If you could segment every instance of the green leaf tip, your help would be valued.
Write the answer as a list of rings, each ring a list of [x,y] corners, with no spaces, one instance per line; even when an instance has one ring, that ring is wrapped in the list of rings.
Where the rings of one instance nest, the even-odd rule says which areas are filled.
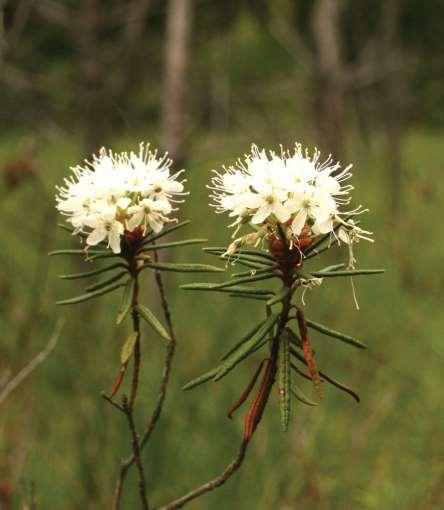
[[[366,349],[367,345],[350,336],[344,334],[335,330],[329,328],[323,325],[311,320],[306,318],[305,321],[307,326],[318,331],[323,334],[337,339],[361,349]]]
[[[123,293],[122,300],[118,314],[116,320],[116,324],[119,325],[123,322],[130,310],[132,302],[133,293],[135,282],[133,278],[130,278],[127,282]]]
[[[268,289],[256,289],[246,286],[239,285],[231,286],[227,288],[223,287],[220,287],[220,284],[203,282],[201,283],[193,283],[185,284],[178,286],[183,290],[213,291],[215,292],[238,293],[256,295],[273,295],[275,291]]]
[[[122,267],[123,268],[128,269],[128,266],[123,263],[117,263],[107,267],[98,268],[94,270],[86,272],[70,274],[60,275],[59,278],[64,279],[69,279],[67,280],[86,278],[104,273],[108,271]]]
[[[149,251],[155,251],[163,249],[191,245],[203,243],[209,241],[206,239],[202,239],[190,239],[179,241],[167,243],[159,244],[152,244],[146,243],[143,247],[142,252]]]
[[[125,283],[117,283],[86,294],[64,300],[58,301],[55,303],[58,305],[64,305],[77,304],[88,300],[108,293],[121,287],[125,285]]]
[[[385,272],[385,269],[360,269],[356,270],[336,271],[323,271],[311,272],[310,274],[316,277],[322,278],[327,277],[343,277],[352,276],[367,275],[380,274]]]
[[[190,381],[182,387],[182,390],[185,391],[189,390],[206,382],[211,379],[213,379],[216,374],[217,374],[218,370],[221,367],[216,367],[209,371],[194,379]]]
[[[186,263],[179,263],[145,262],[143,268],[148,268],[164,271],[166,271],[192,273],[220,272],[224,272],[226,269],[204,264]]]

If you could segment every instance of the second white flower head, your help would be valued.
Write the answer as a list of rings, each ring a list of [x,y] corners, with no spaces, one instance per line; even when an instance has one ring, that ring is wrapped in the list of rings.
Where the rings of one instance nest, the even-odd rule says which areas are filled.
[[[303,151],[301,144],[296,144],[293,152],[281,150],[279,155],[271,151],[259,150],[256,145],[252,145],[251,153],[237,161],[236,165],[225,168],[223,172],[215,172],[210,188],[213,192],[212,196],[217,213],[226,212],[235,219],[231,226],[237,226],[236,233],[242,224],[249,223],[256,227],[263,227],[263,232],[272,232],[279,225],[290,241],[299,244],[301,235],[312,239],[317,236],[335,232],[338,226],[342,241],[368,237],[370,233],[361,229],[354,223],[345,219],[365,211],[360,207],[351,211],[343,210],[351,201],[350,193],[354,186],[344,183],[351,177],[350,166],[342,169],[339,163],[334,163],[330,155],[325,161],[320,162],[320,152],[316,149],[311,155],[307,150]]]

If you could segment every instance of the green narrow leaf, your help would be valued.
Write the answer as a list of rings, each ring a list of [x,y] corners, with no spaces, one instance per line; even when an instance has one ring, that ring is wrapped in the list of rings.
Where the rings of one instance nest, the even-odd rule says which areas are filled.
[[[326,335],[331,337],[336,338],[346,343],[362,349],[366,349],[367,347],[365,344],[349,336],[342,333],[329,328],[323,325],[308,319],[305,319],[306,324],[311,328],[316,330]]]
[[[123,277],[127,275],[128,275],[127,271],[124,271],[112,276],[107,279],[97,283],[91,285],[86,288],[87,293],[88,292],[92,292],[98,290],[119,280]]]
[[[262,259],[264,259],[270,263],[276,263],[275,259],[272,255],[262,251],[246,249],[238,250],[232,255],[223,258],[236,258],[238,255],[243,256],[250,256]],[[223,254],[227,252],[227,247],[207,247],[202,250],[212,254]]]
[[[86,278],[100,274],[118,268],[122,267],[126,269],[128,268],[125,264],[121,263],[117,263],[110,266],[108,266],[96,269],[92,271],[85,272],[72,274],[62,275],[58,276],[62,279],[75,279]]]
[[[287,335],[290,342],[291,343],[298,347],[302,349],[302,342],[298,335],[290,328],[285,326],[283,334]]]
[[[104,254],[107,252],[96,250],[90,250],[86,251],[85,249],[63,249],[61,250],[57,250],[51,251],[47,254],[50,256],[67,255],[87,255],[92,253],[93,254]]]
[[[346,385],[327,375],[325,372],[319,371],[319,374],[321,378],[321,382],[324,380],[341,390],[347,393],[359,403],[360,399],[357,393]],[[291,354],[303,364],[306,366],[308,366],[307,362],[303,356],[299,354],[295,349],[291,349]],[[312,378],[308,375],[304,375],[308,379]],[[292,364],[291,366],[296,370],[298,369]]]
[[[317,402],[313,401],[306,396],[298,386],[296,386],[293,382],[293,388],[290,390],[292,395],[299,401],[307,405],[312,406],[317,406],[318,404]]]
[[[284,300],[287,296],[291,289],[287,288],[289,287],[284,286],[274,297],[270,298],[267,302],[267,306],[271,306],[275,304]]]
[[[237,252],[233,255],[224,255],[227,249],[221,249],[215,250],[206,248],[202,248],[205,253],[209,253],[210,255],[214,255],[227,262],[234,264],[245,262],[257,264],[261,267],[272,266],[276,264],[276,260],[271,260],[260,257],[256,257],[253,255],[248,255],[241,253]]]
[[[290,367],[290,359],[289,342],[288,337],[285,335],[280,338],[279,343],[278,366],[278,386],[280,406],[281,423],[283,431],[287,431],[290,415],[290,390],[291,386]]]
[[[337,241],[335,238],[331,243],[321,248],[311,250],[309,254],[304,254],[304,261],[306,261],[318,255],[319,255],[328,250],[339,243]]]
[[[132,332],[127,339],[124,344],[121,350],[120,356],[120,360],[122,365],[125,365],[133,354],[134,348],[138,339],[138,333],[136,332]]]
[[[264,251],[253,250],[249,249],[240,249],[237,253],[248,255],[257,256],[255,257],[263,258],[270,261],[275,264],[276,260],[271,254],[270,254]]]
[[[385,269],[362,269],[358,270],[337,271],[325,272],[313,272],[311,273],[313,276],[322,278],[327,277],[343,277],[352,276],[365,275],[380,274],[385,272]]]
[[[58,223],[57,226],[62,229],[70,233],[73,233],[74,229],[64,224],[60,223]]]
[[[57,305],[67,305],[80,303],[88,300],[105,294],[125,285],[126,283],[119,283],[108,286],[100,289],[96,291],[92,292],[72,298],[56,302]]]
[[[207,242],[207,239],[189,239],[180,241],[167,243],[152,245],[148,243],[144,245],[142,251],[155,251],[163,249],[183,246],[190,245],[198,244],[202,243]]]
[[[240,272],[231,274],[233,275],[231,276],[237,278],[242,277],[253,276],[261,274],[264,274],[271,273],[278,268],[277,264],[276,266],[272,266],[264,268],[259,269],[253,268],[247,271]]]
[[[229,265],[233,266],[234,265],[238,265],[246,267],[250,269],[251,270],[255,270],[268,269],[272,266],[267,266],[263,264],[259,263],[250,262],[242,260],[237,260],[233,263],[229,263],[223,257],[218,257],[222,260],[225,260],[227,264],[226,268]]]
[[[318,271],[319,272],[328,272],[335,271],[344,267],[345,265],[345,263],[338,263],[340,264],[331,265],[323,268]]]
[[[249,255],[237,254],[230,256],[224,256],[219,252],[215,252],[207,251],[205,252],[218,257],[218,258],[227,262],[231,264],[241,264],[245,265],[249,264],[253,264],[259,268],[262,267],[270,267],[276,264],[276,261],[271,261]]]
[[[246,286],[234,286],[227,288],[219,288],[220,284],[210,283],[202,282],[204,283],[193,283],[180,285],[180,288],[183,290],[213,291],[218,292],[235,293],[235,292],[244,294],[257,295],[273,295],[274,291],[270,289],[256,289]]]
[[[263,295],[253,295],[245,293],[231,293],[230,292],[229,297],[242,299],[246,299],[262,301],[267,301],[268,297]]]
[[[142,318],[163,338],[168,341],[172,341],[166,329],[157,318],[150,309],[143,305],[137,305],[137,310]]]
[[[176,224],[170,227],[165,229],[159,233],[157,234],[148,236],[146,240],[145,240],[143,244],[148,244],[168,234],[189,224],[191,220],[186,220],[184,221]]]
[[[182,390],[185,391],[191,389],[204,383],[211,379],[215,378],[214,377],[217,373],[220,368],[220,366],[218,366],[194,379],[190,381],[182,387]]]
[[[276,275],[274,274],[265,274],[263,275],[259,275],[251,277],[249,277],[239,278],[218,284],[216,288],[220,289],[232,287],[242,283],[249,283],[259,281],[276,277]]]
[[[224,272],[225,270],[221,268],[214,266],[204,264],[184,263],[177,263],[145,262],[145,263],[142,269],[146,267],[162,271],[185,272],[199,273],[204,272]]]
[[[130,278],[127,282],[123,293],[122,300],[118,314],[116,320],[116,324],[118,325],[122,323],[126,317],[131,307],[135,282],[133,278]]]
[[[84,260],[91,261],[91,262],[94,261],[101,259],[116,258],[120,258],[122,257],[120,253],[116,254],[112,252],[102,252],[104,253],[92,255],[90,258],[89,256]]]
[[[272,328],[273,328],[279,317],[279,314],[271,314],[257,332],[249,340],[245,342],[231,355],[227,358],[225,360],[217,374],[214,378],[216,382],[226,375],[238,364],[242,361],[253,351],[261,347],[268,340],[267,335]]]
[[[258,324],[257,324],[251,329],[233,346],[230,349],[227,353],[220,358],[222,362],[223,361],[225,360],[231,355],[242,345],[248,340],[263,326],[266,321],[267,320],[263,320],[263,321]]]

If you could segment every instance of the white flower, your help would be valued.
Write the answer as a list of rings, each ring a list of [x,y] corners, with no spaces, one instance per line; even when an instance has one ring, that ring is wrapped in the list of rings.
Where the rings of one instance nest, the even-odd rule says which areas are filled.
[[[128,229],[133,231],[138,225],[143,225],[145,229],[148,224],[155,233],[161,232],[163,224],[169,221],[165,215],[170,213],[172,209],[171,205],[168,201],[162,200],[154,200],[146,198],[139,201],[137,205],[129,207],[127,211],[131,218],[127,221]]]
[[[350,203],[352,186],[344,183],[351,177],[350,166],[342,169],[339,163],[334,163],[330,155],[325,161],[320,162],[320,153],[317,149],[311,154],[297,143],[293,152],[281,150],[280,155],[262,150],[253,144],[251,152],[233,166],[227,168],[223,167],[223,172],[216,172],[211,182],[213,205],[218,213],[228,212],[230,217],[237,218],[232,225],[237,227],[235,235],[242,224],[249,223],[256,227],[264,227],[264,232],[285,232],[291,242],[299,244],[299,236],[311,239],[321,235],[331,234],[337,238],[335,233],[340,225],[339,238],[345,241],[345,235],[351,244],[360,238],[371,240],[370,233],[362,230],[341,218],[365,212],[360,208],[350,212],[342,209]]]
[[[98,156],[94,155],[91,162],[86,161],[85,165],[72,168],[73,175],[64,181],[64,186],[57,187],[56,206],[74,228],[75,233],[81,232],[88,234],[86,240],[87,244],[93,246],[105,241],[115,254],[121,251],[121,239],[126,230],[131,231],[142,225],[142,234],[147,235],[151,231],[160,232],[165,223],[174,221],[167,217],[173,210],[172,203],[181,201],[175,197],[185,195],[182,181],[177,180],[181,172],[170,175],[171,160],[164,156],[158,157],[157,151],[150,151],[149,146],[142,143],[138,152],[115,154],[102,148]]]
[[[120,236],[123,234],[124,230],[123,224],[115,219],[115,212],[111,210],[108,212],[103,212],[102,214],[90,217],[86,220],[86,225],[92,229],[91,233],[88,236],[86,241],[89,246],[94,246],[107,239],[108,241],[108,245],[114,253],[120,253]]]

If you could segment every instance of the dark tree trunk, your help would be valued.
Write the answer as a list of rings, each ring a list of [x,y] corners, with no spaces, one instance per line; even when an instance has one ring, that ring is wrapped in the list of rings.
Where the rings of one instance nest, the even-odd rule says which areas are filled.
[[[344,140],[344,132],[343,119],[344,111],[343,70],[341,58],[340,29],[339,24],[340,12],[338,0],[315,0],[311,18],[311,28],[316,50],[314,58],[316,93],[315,105],[319,128],[321,135],[321,147],[338,157],[343,154]]]
[[[192,0],[169,0],[167,10],[166,35],[166,47],[165,82],[163,102],[163,117],[164,145],[170,156],[174,161],[174,168],[180,168],[185,160],[185,149],[184,144],[185,140],[186,108],[187,68],[189,53],[189,43],[191,27]]]
[[[381,86],[382,90],[381,101],[383,122],[386,135],[388,160],[389,164],[389,187],[390,193],[389,202],[391,209],[392,219],[395,223],[399,220],[403,191],[402,141],[404,132],[406,89],[405,72],[404,66],[395,71],[388,69]],[[396,52],[399,56],[399,61],[402,61],[402,48],[400,38],[400,29],[399,25],[402,5],[401,0],[386,0],[381,17],[381,42],[380,49],[381,59],[390,52]]]

